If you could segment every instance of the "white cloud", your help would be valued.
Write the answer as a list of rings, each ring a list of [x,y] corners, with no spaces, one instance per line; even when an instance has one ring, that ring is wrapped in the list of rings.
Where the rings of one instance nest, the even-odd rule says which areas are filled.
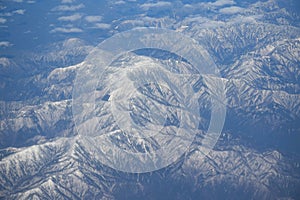
[[[188,4],[184,4],[183,8],[188,8],[189,9],[194,7],[194,5]]]
[[[24,9],[17,9],[19,10],[15,10],[11,12],[0,13],[0,16],[4,16],[9,17],[13,16],[14,14],[18,14],[23,15],[24,14],[26,10]]]
[[[3,23],[5,23],[7,20],[4,18],[0,18],[0,24]]]
[[[227,14],[234,14],[243,12],[245,9],[240,7],[234,6],[230,6],[232,7],[226,7],[219,10],[220,13]]]
[[[5,67],[7,67],[11,65],[11,61],[7,58],[5,57],[0,57],[0,66]]]
[[[102,20],[102,16],[86,16],[85,19],[86,21],[91,22],[98,22]]]
[[[0,47],[3,48],[9,47],[13,45],[9,42],[7,41],[1,41],[0,43]]]
[[[6,12],[4,13],[0,13],[0,16],[5,16],[9,17],[13,15],[11,12]]]
[[[76,21],[82,18],[82,15],[77,13],[77,14],[72,15],[68,16],[63,16],[58,18],[58,20],[63,21]]]
[[[122,0],[121,0],[114,2],[115,5],[119,5],[127,3],[126,2]]]
[[[24,1],[22,0],[13,0],[14,2],[21,3]]]
[[[108,29],[112,26],[110,24],[102,23],[97,23],[96,22],[95,27],[92,28],[104,29]]]
[[[147,10],[151,8],[167,7],[171,6],[172,4],[170,2],[164,1],[159,1],[161,2],[153,3],[147,3],[140,5],[141,8],[145,10]]]
[[[69,5],[71,6],[65,5],[61,5],[53,8],[52,11],[75,11],[85,7],[84,4],[80,4],[76,5]]]
[[[62,0],[61,3],[73,3],[73,0]]]
[[[57,27],[50,31],[51,33],[55,33],[59,32],[64,33],[79,33],[83,32],[83,30],[79,28],[67,28]]]
[[[24,9],[20,9],[13,11],[14,14],[18,14],[23,15],[24,14],[26,10]]]
[[[121,22],[118,26],[118,27],[122,27],[122,26],[126,27],[130,27],[130,26],[134,27],[139,26],[144,26],[144,21],[142,20],[136,19],[138,20],[125,20]]]
[[[218,0],[214,2],[209,2],[208,4],[210,5],[219,7],[227,5],[232,5],[236,4],[234,0]]]
[[[260,16],[259,15],[249,16],[245,16],[237,15],[237,16],[229,21],[232,23],[255,23],[258,21],[256,20],[260,18]]]

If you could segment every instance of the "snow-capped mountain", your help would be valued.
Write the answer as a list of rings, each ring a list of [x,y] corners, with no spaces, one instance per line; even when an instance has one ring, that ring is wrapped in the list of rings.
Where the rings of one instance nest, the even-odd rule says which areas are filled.
[[[43,5],[38,1],[23,1],[0,2],[0,28],[4,30],[0,35],[0,49],[0,199],[297,199],[300,195],[300,157],[299,153],[300,113],[300,39],[299,14],[296,8],[297,2],[291,1],[286,2],[277,0],[240,2],[229,0],[220,0],[212,2],[184,1],[106,1],[98,10],[94,8],[95,2],[62,1]],[[216,64],[220,77],[207,75],[197,76],[191,87],[197,91],[199,107],[199,122],[198,131],[188,151],[172,164],[157,171],[145,173],[127,173],[115,170],[102,163],[98,156],[92,152],[88,142],[77,131],[72,114],[72,95],[76,74],[86,67],[86,57],[98,43],[112,35],[136,27],[154,27],[171,29],[194,39],[207,51]],[[180,113],[176,113],[177,95],[157,84],[150,84],[138,90],[156,103],[148,105],[152,102],[137,98],[129,102],[133,118],[137,124],[147,127],[161,122],[159,115],[148,116],[155,106],[166,113],[169,126],[180,127]],[[150,69],[152,65],[166,66],[177,73],[194,73],[192,64],[166,52],[153,50],[144,52],[133,52],[111,64],[115,67],[136,66]],[[215,96],[221,82],[225,87],[226,103],[227,112],[224,127],[218,142],[210,153],[204,157],[202,148],[203,136],[208,129],[211,116],[212,105],[211,98]],[[117,98],[112,95],[96,99],[95,114],[102,120],[97,125],[108,133],[116,131],[114,124],[118,117],[113,118],[101,105],[101,101]],[[20,41],[12,39],[13,32],[21,30],[24,38],[40,36],[33,40],[41,43],[37,49],[25,49],[22,45],[17,50]],[[113,136],[114,142],[122,148],[132,148],[138,152],[144,152],[151,147],[138,143],[132,143]],[[34,6],[47,12],[36,14],[42,16],[48,25],[43,25],[42,18],[37,18],[37,27],[30,24],[24,27],[24,20],[35,18],[28,11],[33,10]],[[110,79],[108,70],[107,77],[99,80],[97,92],[101,93],[101,87],[108,82],[112,88],[123,84],[114,79]],[[166,141],[146,141],[155,148],[155,144]],[[50,41],[40,41],[46,33]],[[164,110],[162,104],[172,107]],[[120,79],[124,71],[119,71]],[[4,42],[11,39],[12,43]],[[139,75],[147,72],[142,70]],[[120,97],[128,91],[124,91]]]

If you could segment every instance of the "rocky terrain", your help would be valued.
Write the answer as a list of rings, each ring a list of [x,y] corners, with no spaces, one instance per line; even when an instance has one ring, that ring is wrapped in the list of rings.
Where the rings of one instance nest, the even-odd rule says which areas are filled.
[[[88,145],[77,132],[74,124],[72,112],[72,92],[76,74],[85,65],[85,58],[95,45],[89,43],[87,38],[70,38],[54,43],[41,52],[24,53],[18,58],[1,56],[0,64],[0,199],[7,199],[298,199],[300,195],[300,157],[299,153],[300,131],[300,39],[299,14],[289,7],[288,3],[270,0],[261,2],[243,3],[228,1],[205,2],[201,3],[169,2],[153,4],[149,3],[138,5],[144,13],[126,17],[111,22],[111,32],[123,31],[139,26],[154,26],[173,29],[197,40],[209,53],[218,68],[221,77],[203,76],[198,82],[197,87],[201,94],[199,112],[203,113],[198,131],[206,132],[211,110],[210,97],[214,95],[216,84],[221,81],[225,86],[227,114],[222,133],[214,149],[204,158],[201,154],[201,134],[196,135],[195,140],[187,152],[179,160],[165,168],[149,173],[134,174],[117,171],[102,164],[97,157],[89,150]],[[167,65],[174,64],[174,59],[163,59],[162,64]],[[113,9],[118,9],[120,5],[109,2]],[[171,10],[176,10],[177,16],[172,17]],[[159,94],[151,94],[158,99]],[[157,60],[162,58],[151,58]]]

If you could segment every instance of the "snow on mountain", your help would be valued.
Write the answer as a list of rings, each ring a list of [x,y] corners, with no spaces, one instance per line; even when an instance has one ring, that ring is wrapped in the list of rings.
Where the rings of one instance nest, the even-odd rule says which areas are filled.
[[[163,170],[147,174],[129,174],[117,172],[100,164],[96,158],[86,150],[79,137],[74,138],[63,138],[40,145],[34,145],[30,148],[24,148],[13,154],[6,157],[0,161],[1,177],[1,185],[2,190],[0,196],[9,199],[25,199],[35,197],[39,199],[50,199],[54,198],[59,199],[95,198],[100,199],[113,199],[115,194],[124,189],[129,187],[132,196],[139,195],[144,198],[148,198],[143,191],[151,191],[155,190],[154,183],[159,184],[170,182],[183,184],[185,182],[193,185],[192,194],[196,195],[198,192],[202,198],[210,196],[214,197],[213,192],[220,183],[227,185],[222,189],[226,198],[237,198],[238,196],[233,193],[231,197],[226,191],[226,187],[231,187],[235,190],[245,190],[242,194],[245,198],[253,192],[253,198],[271,198],[284,197],[289,195],[288,191],[297,192],[296,184],[300,184],[297,176],[290,176],[289,171],[293,169],[292,164],[287,164],[285,158],[277,151],[256,152],[251,149],[239,146],[232,146],[228,149],[220,149],[212,151],[204,161],[197,158],[201,153],[196,149],[176,165],[170,166]],[[180,194],[170,187],[166,189],[166,197],[170,197],[185,198]],[[182,187],[187,187],[187,185],[182,185]],[[212,191],[208,191],[210,187]]]
[[[31,145],[30,144],[38,143],[47,139],[59,136],[74,135],[73,128],[71,106],[71,100],[63,100],[65,101],[53,102],[46,102],[43,104],[35,106],[29,105],[19,105],[16,107],[18,110],[13,112],[9,111],[5,115],[6,117],[1,119],[0,123],[1,125],[1,135],[0,133],[2,147]],[[2,103],[2,107],[4,111],[6,106],[11,108],[15,105],[12,103]]]
[[[0,198],[7,199],[196,199],[299,199],[300,173],[299,143],[300,97],[299,45],[300,41],[299,16],[287,9],[281,7],[281,2],[271,0],[253,3],[238,3],[231,1],[217,1],[213,3],[196,3],[186,4],[177,2],[181,7],[180,11],[169,16],[161,9],[157,11],[159,16],[155,18],[155,10],[149,8],[145,13],[127,17],[113,21],[111,28],[116,32],[138,26],[152,26],[172,28],[196,39],[211,55],[220,71],[221,77],[204,75],[199,77],[192,86],[199,94],[199,132],[188,152],[175,163],[158,171],[142,174],[131,174],[114,170],[104,165],[90,150],[89,144],[78,135],[74,127],[72,111],[72,93],[76,72],[84,66],[84,59],[93,47],[77,37],[69,37],[65,40],[51,45],[44,51],[25,53],[23,58],[14,59],[3,56],[0,61]],[[202,135],[208,128],[212,108],[211,97],[215,96],[217,85],[221,82],[225,85],[227,116],[222,134],[214,149],[203,159],[201,145]],[[167,67],[177,73],[175,65],[183,72],[193,72],[193,66],[186,62],[179,62],[178,59],[158,51],[149,58],[137,54],[134,58],[112,63],[116,65],[123,63],[143,65],[145,69],[154,63]],[[162,104],[176,104],[176,99],[170,90],[151,84],[139,89],[149,97]],[[160,118],[146,118],[152,107],[148,106],[149,102],[136,99],[130,105],[137,122],[144,125],[150,122],[159,122]],[[119,141],[113,125],[115,119],[105,109],[98,105],[96,115],[102,119],[97,126],[115,135],[115,143],[126,147],[126,141]],[[174,126],[178,125],[179,115],[168,115],[168,122]],[[137,151],[145,151],[146,147],[138,142],[130,145]],[[106,96],[107,99],[95,99],[100,102],[108,100],[112,96]],[[123,84],[114,79],[116,85]],[[124,2],[120,5],[125,6],[128,2]]]

